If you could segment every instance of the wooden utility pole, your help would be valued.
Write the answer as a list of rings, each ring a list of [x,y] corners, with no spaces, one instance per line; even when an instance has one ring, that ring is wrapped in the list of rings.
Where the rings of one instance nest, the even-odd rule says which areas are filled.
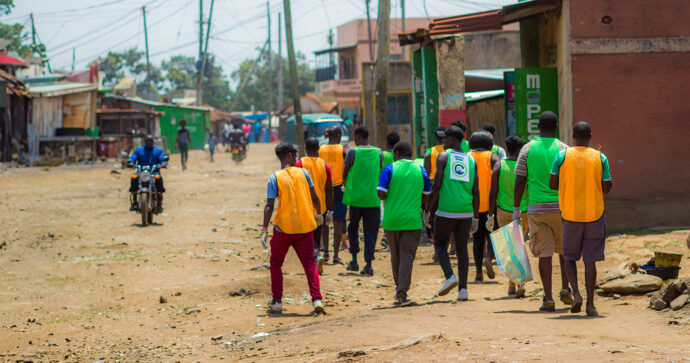
[[[266,2],[267,9],[268,31],[268,50],[267,54],[268,56],[267,60],[268,72],[268,126],[270,127],[271,116],[273,112],[273,80],[272,63],[271,40],[271,27],[270,8],[269,1]]]
[[[375,122],[375,133],[377,146],[384,148],[386,135],[388,131],[387,113],[388,109],[388,86],[390,41],[390,0],[379,0],[379,5],[377,25],[377,56],[375,70],[375,82],[376,98],[375,105],[376,109]]]
[[[36,33],[35,29],[34,18],[33,13],[30,13],[30,17],[32,30],[32,45],[35,45],[36,43]]]
[[[146,59],[146,64],[147,74],[146,78],[147,88],[147,92],[146,97],[149,98],[151,91],[150,68],[149,49],[148,36],[147,29],[146,14],[145,6],[142,6],[142,10],[144,30],[145,39]]]
[[[199,0],[199,51],[198,60],[201,61],[203,49],[203,0]]]
[[[299,151],[299,155],[303,156],[305,155],[303,126],[302,121],[300,98],[298,87],[298,81],[297,66],[294,48],[291,19],[290,0],[283,0],[284,4],[285,19],[286,35],[288,51],[291,89],[295,121],[295,132]]]
[[[370,61],[373,62],[374,60],[374,56],[372,40],[372,34],[370,18],[370,10],[369,6],[370,4],[370,0],[365,0],[366,2],[366,14],[367,18],[368,36],[368,44],[370,57]]]
[[[196,105],[198,106],[202,105],[203,101],[203,95],[202,88],[205,71],[207,61],[208,47],[209,40],[210,36],[211,23],[214,4],[215,0],[211,0],[210,10],[209,17],[207,25],[207,29],[206,36],[201,63],[198,80],[196,94]]]
[[[278,20],[278,83],[277,88],[278,86],[278,110],[281,110],[283,107],[283,95],[284,91],[283,82],[283,74],[282,51],[282,17],[281,19],[282,14],[279,13]]]

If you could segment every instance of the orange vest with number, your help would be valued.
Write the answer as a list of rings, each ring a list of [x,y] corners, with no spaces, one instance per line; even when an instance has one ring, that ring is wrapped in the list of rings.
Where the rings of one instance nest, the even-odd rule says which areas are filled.
[[[562,218],[567,221],[578,222],[592,222],[601,218],[604,212],[604,203],[602,186],[601,182],[603,170],[600,151],[587,147],[571,147],[566,150],[565,157],[559,172],[559,202]]]
[[[435,175],[436,171],[436,161],[439,153],[443,152],[444,150],[444,145],[437,145],[431,148],[430,157],[430,162],[431,168],[429,176],[431,180],[434,180]]]
[[[322,158],[331,169],[332,186],[337,186],[342,185],[343,181],[342,178],[344,169],[343,146],[339,144],[327,144],[321,146],[319,150],[319,157]]]
[[[321,211],[326,212],[326,198],[325,189],[327,178],[326,164],[324,160],[318,157],[304,157],[301,159],[302,167],[308,171],[313,182],[316,193],[320,200]]]
[[[283,233],[290,234],[302,234],[312,232],[318,227],[314,217],[315,212],[313,207],[309,185],[305,174],[303,168],[291,167],[286,168],[275,172],[278,189],[278,205],[275,218],[274,223]]]
[[[492,151],[488,150],[489,151],[473,151],[469,153],[474,158],[477,168],[477,172],[479,195],[479,213],[487,212],[489,209],[489,196],[491,184],[491,177],[492,173],[491,162]]]

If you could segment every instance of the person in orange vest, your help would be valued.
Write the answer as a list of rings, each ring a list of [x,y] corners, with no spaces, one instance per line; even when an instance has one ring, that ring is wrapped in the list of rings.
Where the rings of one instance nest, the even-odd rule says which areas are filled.
[[[331,169],[333,201],[333,215],[332,219],[333,227],[333,254],[334,252],[333,264],[344,264],[338,255],[341,249],[341,244],[348,206],[342,202],[343,196],[343,189],[342,191],[344,163],[346,150],[341,144],[342,128],[335,126],[327,130],[328,144],[322,145],[319,149],[318,156],[322,158]],[[328,240],[329,236],[329,228],[323,228],[324,239]],[[327,262],[329,258],[327,251],[324,252],[324,260]]]
[[[304,169],[296,167],[297,157],[297,151],[291,143],[281,143],[275,147],[275,152],[281,163],[281,169],[272,174],[269,178],[267,186],[267,199],[264,211],[263,226],[261,230],[261,241],[265,248],[268,235],[268,226],[273,213],[275,200],[279,200],[274,221],[273,235],[270,241],[270,267],[272,298],[268,303],[270,310],[274,312],[282,311],[283,280],[282,265],[289,248],[293,247],[303,267],[308,283],[314,309],[318,313],[325,313],[319,283],[319,276],[314,258],[314,230],[323,223],[321,204],[308,171]]]
[[[572,288],[574,297],[571,312],[580,313],[583,300],[578,287],[576,262],[582,257],[585,267],[585,281],[587,296],[586,313],[589,317],[598,315],[594,302],[594,292],[596,280],[596,262],[604,260],[606,230],[604,201],[603,194],[611,192],[612,184],[608,160],[602,152],[589,147],[591,136],[591,126],[585,122],[577,122],[572,131],[574,146],[559,152],[553,162],[549,184],[550,188],[559,191],[559,205],[563,222],[562,240],[566,271]]]
[[[492,266],[493,253],[493,249],[489,240],[489,231],[487,228],[487,220],[494,221],[494,215],[489,215],[489,204],[492,172],[494,165],[500,162],[499,156],[491,151],[494,144],[492,135],[484,129],[473,133],[469,139],[470,149],[474,150],[469,153],[475,161],[477,169],[477,174],[479,193],[479,225],[477,230],[473,235],[473,251],[476,270],[475,281],[483,281],[483,273],[482,265],[486,268],[487,275],[491,280],[496,276]]]
[[[331,168],[318,155],[319,147],[319,143],[318,139],[311,137],[305,141],[306,156],[297,161],[296,166],[301,167],[307,170],[314,184],[314,188],[319,198],[321,206],[321,211],[325,211],[323,215],[326,221],[324,225],[318,227],[314,232],[314,239],[315,257],[319,274],[323,274],[323,266],[325,262],[325,258],[320,255],[320,248],[323,241],[324,255],[328,253],[328,238],[322,238],[322,231],[328,228],[328,223],[332,220],[333,196]]]

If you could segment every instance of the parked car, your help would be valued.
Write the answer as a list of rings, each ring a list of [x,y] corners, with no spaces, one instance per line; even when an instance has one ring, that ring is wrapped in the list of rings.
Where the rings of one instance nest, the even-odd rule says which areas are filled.
[[[323,113],[321,114],[303,114],[302,119],[305,138],[314,137],[318,138],[320,145],[325,144],[329,141],[324,135],[325,130],[331,127],[336,126],[340,127],[343,131],[343,135],[340,143],[344,145],[350,144],[349,131],[344,121],[339,115]],[[295,130],[295,119],[292,115],[286,122],[285,136],[283,141],[295,144],[297,143]]]

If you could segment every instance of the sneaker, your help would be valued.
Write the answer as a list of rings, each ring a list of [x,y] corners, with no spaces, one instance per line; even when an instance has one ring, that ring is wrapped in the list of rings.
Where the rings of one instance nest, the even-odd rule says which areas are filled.
[[[553,312],[555,311],[555,302],[552,300],[543,300],[543,302],[538,311]]]
[[[333,263],[334,265],[337,264],[343,264],[343,261],[337,256],[336,255],[333,259]]]
[[[271,312],[278,313],[282,312],[282,303],[281,301],[269,300],[267,303]]]
[[[485,259],[484,258],[483,264],[486,269],[487,277],[488,275],[489,279],[494,279],[495,277],[495,273],[492,266],[491,260]]]
[[[561,302],[565,304],[566,305],[572,305],[573,303],[573,297],[571,291],[568,289],[562,289],[559,294]]]
[[[461,301],[467,301],[468,299],[468,293],[467,289],[463,288],[458,291],[458,300]]]
[[[360,274],[363,275],[373,276],[374,272],[372,267],[370,263],[367,263],[363,269],[361,270]]]
[[[346,266],[346,270],[351,271],[358,271],[359,269],[359,267],[357,263],[353,260]]]
[[[313,302],[314,311],[318,314],[325,314],[325,311],[324,306],[321,300],[319,299],[315,300]]]
[[[317,260],[317,268],[319,275],[322,275],[323,273],[323,266],[325,262],[324,258],[323,258],[319,256]]]
[[[400,306],[401,307],[411,306],[415,304],[414,301],[411,300],[406,298],[398,298],[398,301],[396,305]]]
[[[458,286],[458,282],[457,278],[455,274],[453,274],[450,278],[446,279],[442,287],[439,291],[438,294],[439,296],[443,296],[447,294],[454,288]]]

